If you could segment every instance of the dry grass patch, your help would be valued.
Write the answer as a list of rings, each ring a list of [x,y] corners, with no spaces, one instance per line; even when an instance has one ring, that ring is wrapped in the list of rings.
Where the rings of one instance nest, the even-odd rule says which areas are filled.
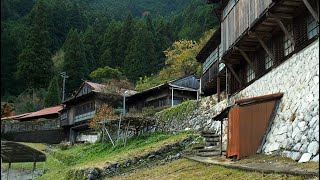
[[[249,172],[235,169],[227,168],[221,166],[205,164],[185,159],[181,159],[167,164],[146,169],[142,169],[137,171],[133,173],[127,174],[123,176],[118,176],[111,178],[116,180],[119,179],[135,180],[137,179],[141,180],[158,179],[164,180],[168,179],[173,180],[183,180],[187,179],[193,180],[207,179],[226,180],[224,179],[237,180],[267,180],[271,179],[276,180],[302,180],[303,178],[299,176],[286,175],[282,174],[266,174],[254,172]]]
[[[269,155],[261,154],[257,154],[246,158],[242,159],[239,161],[237,161],[241,164],[254,163],[273,162],[279,162],[286,165],[290,166],[294,166],[302,168],[315,169],[319,169],[319,165],[317,162],[313,162],[299,163],[287,157],[285,157],[277,155]]]

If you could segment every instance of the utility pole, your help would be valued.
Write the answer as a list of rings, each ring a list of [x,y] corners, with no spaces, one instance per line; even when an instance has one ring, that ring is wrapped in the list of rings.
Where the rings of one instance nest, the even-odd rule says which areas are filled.
[[[62,78],[63,76],[63,89],[62,98],[62,102],[64,102],[65,98],[65,82],[66,78],[70,77],[65,73],[67,72],[61,72],[60,74]]]
[[[125,106],[126,99],[126,95],[128,92],[128,90],[126,90],[123,95],[123,114],[125,117],[126,109],[126,104]]]

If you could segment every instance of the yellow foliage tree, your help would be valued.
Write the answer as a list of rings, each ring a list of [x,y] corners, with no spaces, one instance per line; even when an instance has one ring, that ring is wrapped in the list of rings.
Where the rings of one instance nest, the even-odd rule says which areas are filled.
[[[143,90],[162,83],[188,75],[195,74],[200,78],[201,72],[201,64],[197,61],[195,57],[199,53],[200,49],[204,46],[212,35],[214,31],[214,28],[204,33],[202,37],[198,42],[189,40],[182,40],[174,42],[171,47],[170,47],[164,52],[166,56],[165,67],[160,71],[158,75],[155,75],[148,77],[141,78],[138,82],[136,88],[138,90]]]
[[[165,51],[164,52],[166,56],[166,63],[165,61],[166,67],[162,70],[161,70],[159,75],[161,79],[167,79],[176,78],[191,74],[195,74],[197,70],[197,68],[200,64],[196,61],[195,56],[199,48],[199,45],[194,41],[185,40],[181,40],[173,43],[173,45]]]

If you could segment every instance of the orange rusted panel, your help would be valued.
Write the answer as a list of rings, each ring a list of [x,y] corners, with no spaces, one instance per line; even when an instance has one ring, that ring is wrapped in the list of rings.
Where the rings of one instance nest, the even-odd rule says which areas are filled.
[[[256,154],[257,150],[259,147],[264,134],[267,128],[276,100],[271,100],[273,101],[262,102],[240,106],[239,105],[235,106],[229,111],[228,134],[227,157],[235,156],[239,159],[251,155]]]
[[[239,130],[238,126],[239,122],[239,106],[235,106],[229,111],[228,118],[228,122],[227,145],[227,157],[231,157],[239,154],[239,147],[237,142],[239,142]]]

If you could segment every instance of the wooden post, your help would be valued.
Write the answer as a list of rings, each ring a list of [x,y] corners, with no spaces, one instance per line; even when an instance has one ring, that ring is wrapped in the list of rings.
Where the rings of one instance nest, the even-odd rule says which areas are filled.
[[[217,76],[217,90],[218,102],[220,102],[220,78],[221,77]]]
[[[9,162],[9,164],[7,172],[7,180],[9,179],[9,174],[11,166],[11,162]]]
[[[32,171],[32,180],[34,177],[34,175],[36,167],[36,159],[34,154],[33,170]]]
[[[118,130],[117,141],[118,142],[119,137],[120,139],[120,133],[121,123],[122,117],[120,113],[120,118],[118,126]]]
[[[105,130],[110,140],[114,147],[114,145],[115,145],[106,127],[105,126]]]
[[[239,82],[240,86],[242,86],[241,80],[240,79],[235,72],[231,66],[227,63],[226,64],[227,68],[229,69],[238,82]]]
[[[105,125],[105,121],[103,121],[102,130],[102,143],[104,143],[105,135],[104,137],[105,132],[104,134]]]
[[[172,97],[171,102],[171,108],[173,106],[174,100],[174,93],[173,95],[174,91],[172,86],[171,91],[171,99]]]
[[[304,3],[307,8],[315,20],[319,23],[319,19],[318,15],[312,7],[308,1],[309,0],[303,0]],[[317,2],[318,4],[318,1]]]
[[[126,146],[127,139],[128,135],[128,131],[130,124],[130,119],[128,122],[127,128],[125,134],[125,139],[124,146]]]
[[[220,155],[222,155],[222,144],[223,130],[223,118],[221,118],[220,122],[221,120],[220,127]]]

